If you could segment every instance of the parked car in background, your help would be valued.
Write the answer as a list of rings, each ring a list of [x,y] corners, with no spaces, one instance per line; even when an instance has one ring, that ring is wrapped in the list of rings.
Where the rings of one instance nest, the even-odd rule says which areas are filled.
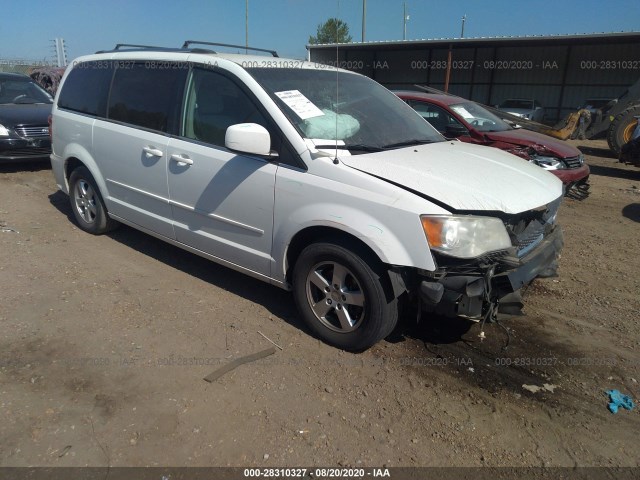
[[[531,99],[507,99],[497,106],[498,109],[510,114],[534,121],[538,122],[542,122],[544,117],[544,108],[537,100]]]
[[[5,162],[27,160],[48,160],[51,152],[51,144],[48,127],[48,118],[51,112],[53,100],[51,96],[26,75],[7,73],[0,73],[0,161]]]
[[[397,95],[411,106],[437,130],[448,138],[454,137],[464,142],[500,148],[538,165],[554,174],[563,181],[568,194],[586,194],[590,169],[584,161],[584,156],[577,148],[563,141],[532,131],[513,127],[477,103],[452,95],[426,93],[413,91],[395,91]]]

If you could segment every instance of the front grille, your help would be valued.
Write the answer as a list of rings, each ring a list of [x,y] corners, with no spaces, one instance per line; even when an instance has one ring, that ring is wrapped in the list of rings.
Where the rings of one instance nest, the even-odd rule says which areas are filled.
[[[564,159],[563,160],[569,169],[573,169],[580,168],[583,164],[582,160],[580,156],[575,156],[577,157],[572,157]]]
[[[17,148],[19,149],[5,150],[0,150],[0,156],[5,157],[25,157],[29,156],[36,157],[48,156],[51,152],[51,148]]]
[[[48,129],[48,125],[20,125],[15,128],[16,133],[20,136],[24,138],[44,137],[48,137],[49,133]]]
[[[522,257],[535,248],[552,229],[559,206],[561,198],[539,209],[526,212],[513,216],[506,221],[505,224],[512,240],[513,247],[516,247],[517,256]]]

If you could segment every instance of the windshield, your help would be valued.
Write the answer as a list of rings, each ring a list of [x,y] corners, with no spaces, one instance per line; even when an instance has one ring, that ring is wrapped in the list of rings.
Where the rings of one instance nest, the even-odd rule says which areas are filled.
[[[503,108],[526,109],[533,109],[533,101],[531,100],[510,99],[505,101],[501,104],[500,104],[499,108]]]
[[[52,98],[47,92],[32,81],[25,80],[19,79],[0,79],[0,104],[24,104],[45,103],[49,104],[53,102]]]
[[[450,105],[450,108],[475,129],[482,132],[494,132],[510,130],[513,128],[504,121],[478,104],[471,102]]]
[[[444,141],[443,137],[408,106],[388,90],[366,77],[354,74],[329,70],[273,68],[249,68],[249,73],[256,79],[279,106],[303,138],[313,139],[316,145],[338,144],[357,153],[376,151],[420,144]]]

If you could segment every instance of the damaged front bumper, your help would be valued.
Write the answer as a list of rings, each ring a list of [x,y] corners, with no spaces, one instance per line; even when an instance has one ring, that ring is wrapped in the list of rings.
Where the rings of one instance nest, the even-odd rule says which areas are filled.
[[[519,314],[523,305],[520,290],[537,277],[547,277],[556,275],[558,257],[563,245],[563,235],[560,227],[556,226],[534,248],[519,256],[514,249],[498,252],[470,261],[448,265],[446,259],[440,257],[438,264],[442,267],[429,278],[425,278],[419,282],[418,292],[423,310],[446,316],[462,316],[478,320],[492,320],[497,312],[513,314]]]

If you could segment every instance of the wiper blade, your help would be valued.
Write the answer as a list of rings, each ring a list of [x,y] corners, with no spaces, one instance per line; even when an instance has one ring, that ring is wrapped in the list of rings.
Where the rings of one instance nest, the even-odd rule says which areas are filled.
[[[337,149],[346,150],[360,151],[365,152],[379,152],[383,150],[382,148],[373,146],[358,144],[350,145],[346,145],[330,144],[328,145],[314,145],[316,149],[327,150]]]
[[[425,144],[434,143],[434,141],[432,140],[425,140],[411,139],[413,140],[409,140],[402,142],[394,143],[386,145],[383,146],[384,149],[388,149],[408,146],[421,145]]]

